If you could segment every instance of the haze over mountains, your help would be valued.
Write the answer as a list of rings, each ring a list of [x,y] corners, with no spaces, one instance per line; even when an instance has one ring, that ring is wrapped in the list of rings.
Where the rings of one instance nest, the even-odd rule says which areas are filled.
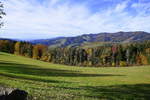
[[[106,43],[105,42],[109,43],[107,42],[116,42],[123,43],[136,42],[141,41],[150,40],[150,34],[147,32],[139,31],[135,31],[137,32],[122,32],[110,33],[106,33],[90,34],[85,34],[80,36],[72,37],[61,37],[50,39],[42,39],[30,41],[31,43],[36,44],[41,44],[48,45],[50,47],[62,47],[71,46],[69,47],[80,46],[86,44],[93,43],[102,42]]]

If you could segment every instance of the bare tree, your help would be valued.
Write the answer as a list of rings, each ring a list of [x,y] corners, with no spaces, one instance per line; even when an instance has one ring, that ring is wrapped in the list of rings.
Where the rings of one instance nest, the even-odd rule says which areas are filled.
[[[3,8],[5,7],[3,5],[0,1],[0,29],[3,25],[2,19],[4,15],[6,15]]]

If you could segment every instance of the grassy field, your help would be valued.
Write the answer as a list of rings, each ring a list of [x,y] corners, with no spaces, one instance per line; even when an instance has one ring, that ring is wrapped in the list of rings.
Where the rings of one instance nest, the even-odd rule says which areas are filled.
[[[40,100],[150,100],[150,66],[132,67],[108,67],[102,68],[78,67],[68,66],[48,63],[23,57],[0,52],[0,84],[2,85],[11,87],[16,88],[23,89],[27,91],[33,96],[35,96],[35,98],[33,99]]]

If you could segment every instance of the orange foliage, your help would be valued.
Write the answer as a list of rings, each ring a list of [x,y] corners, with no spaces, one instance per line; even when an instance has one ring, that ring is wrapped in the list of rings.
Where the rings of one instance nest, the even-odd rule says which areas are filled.
[[[33,48],[33,58],[36,59],[44,59],[45,61],[45,57],[43,57],[44,53],[46,53],[47,47],[48,46],[38,44],[39,45],[34,45]]]
[[[137,55],[136,61],[137,59],[137,64],[143,65],[147,65],[148,64],[148,60],[147,57],[142,54],[141,53],[138,57]]]

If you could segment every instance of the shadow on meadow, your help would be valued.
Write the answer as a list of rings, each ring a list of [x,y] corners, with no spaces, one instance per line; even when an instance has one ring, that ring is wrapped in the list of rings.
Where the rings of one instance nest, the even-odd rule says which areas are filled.
[[[0,63],[0,70],[2,70],[8,73],[0,73],[1,76],[5,76],[5,77],[21,79],[36,81],[41,82],[59,83],[72,83],[70,82],[60,81],[47,79],[45,78],[39,78],[42,77],[60,77],[58,76],[63,77],[97,77],[114,76],[123,76],[123,75],[107,74],[88,74],[80,73],[79,71],[63,70],[59,69],[45,68],[39,68],[39,66],[24,64],[18,64],[14,62],[6,62],[1,60]],[[24,75],[31,75],[34,77],[26,76]],[[21,74],[22,75],[17,75],[17,74]],[[39,77],[36,77],[37,76]]]
[[[29,77],[21,76],[13,75],[2,73],[0,73],[0,77],[1,76],[12,78],[16,78],[19,79],[28,80],[40,82],[44,82],[57,83],[70,83],[72,82],[60,81],[47,79],[38,78],[36,77],[32,78],[34,77]]]
[[[150,100],[150,84],[137,84],[135,85],[123,85],[105,86],[91,86],[73,87],[53,87],[55,88],[59,88],[64,91],[66,90],[85,91],[84,93],[80,93],[80,92],[75,93],[73,98],[79,97],[91,98],[91,100],[93,99],[113,100]],[[34,76],[42,76],[49,77],[49,76],[54,77],[60,76],[65,77],[104,77],[109,76],[107,77],[114,76],[122,76],[124,75],[110,74],[85,74],[79,71],[63,70],[48,68],[39,68],[39,66],[30,65],[26,64],[18,64],[14,62],[10,62],[0,61],[0,70],[6,72],[8,72],[8,74],[2,73],[0,73],[1,76],[5,76],[11,78],[23,79],[27,80],[31,80],[41,82],[61,83],[72,83],[70,82],[60,81],[54,80],[50,80],[45,78],[35,77]],[[33,75],[32,77],[26,76],[24,75]],[[22,75],[17,75],[17,74],[21,74]],[[72,98],[70,99],[71,100]]]
[[[78,99],[80,100],[80,98],[85,98],[82,100],[150,100],[150,84],[135,84],[131,85],[121,85],[105,86],[90,86],[74,87],[61,87],[63,86],[59,87],[60,86],[52,87],[54,88],[65,91],[71,91],[73,92],[69,92],[71,96],[66,99],[67,100],[78,100]],[[43,95],[43,96],[48,99],[44,99],[47,100],[49,100],[49,98],[52,98],[55,100],[56,97],[57,98],[57,96],[55,97],[55,96],[50,97],[50,93],[49,95]],[[48,89],[47,87],[46,91],[50,91],[49,87]],[[60,96],[61,99],[61,96],[64,98],[66,97],[62,95]],[[41,89],[41,91],[45,91],[45,89]],[[35,88],[36,90],[39,88]],[[80,92],[83,91],[85,92]]]
[[[134,85],[121,85],[105,86],[85,86],[76,88],[70,87],[58,87],[60,88],[74,90],[83,90],[87,92],[85,93],[80,93],[76,94],[76,96],[88,98],[99,100],[150,100],[150,84],[136,84]]]
[[[106,99],[104,98],[111,100],[111,99],[116,100],[118,99],[123,100],[150,100],[150,84],[138,84],[134,85],[124,85],[108,86],[98,86],[94,87],[90,86],[92,87],[89,86],[81,87],[90,93],[89,94],[85,96],[92,96],[98,98],[102,98]],[[93,95],[90,95],[91,94]]]
[[[125,75],[109,74],[90,74],[82,73],[78,71],[66,70],[59,69],[45,68],[39,68],[39,66],[30,65],[26,64],[17,64],[13,62],[5,62],[0,61],[0,70],[3,70],[9,73],[18,74],[34,75],[39,76],[54,76],[69,77],[98,77],[113,76],[123,76]]]

